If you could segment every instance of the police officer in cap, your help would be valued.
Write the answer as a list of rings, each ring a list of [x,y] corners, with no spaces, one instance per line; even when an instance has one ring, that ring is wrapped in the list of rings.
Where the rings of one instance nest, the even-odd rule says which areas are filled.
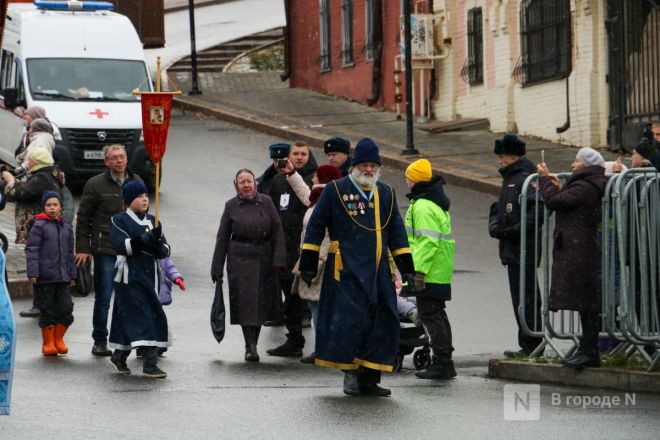
[[[343,177],[347,177],[352,160],[350,153],[350,141],[344,138],[339,137],[335,137],[327,140],[324,144],[324,152],[328,158],[328,164],[337,167],[341,172]]]
[[[269,154],[272,164],[266,169],[262,175],[257,178],[257,188],[258,192],[265,194],[269,193],[271,181],[278,173],[278,161],[285,160],[288,156],[290,151],[291,145],[287,143],[274,143],[269,146]]]

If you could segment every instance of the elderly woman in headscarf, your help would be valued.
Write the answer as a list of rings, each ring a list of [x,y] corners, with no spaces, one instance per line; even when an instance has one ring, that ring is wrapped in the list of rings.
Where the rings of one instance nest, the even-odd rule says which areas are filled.
[[[254,174],[249,169],[241,169],[236,173],[234,184],[237,195],[226,202],[222,215],[216,241],[211,270],[211,278],[214,283],[223,283],[223,270],[226,260],[230,306],[230,324],[241,325],[245,341],[245,361],[259,361],[257,345],[261,327],[265,321],[277,319],[278,309],[278,291],[275,273],[283,271],[286,264],[286,254],[283,231],[279,215],[270,197],[257,192]]]
[[[540,189],[547,209],[557,212],[554,233],[551,285],[548,308],[552,311],[563,310],[579,311],[582,328],[582,334],[578,349],[574,355],[561,361],[571,368],[600,367],[600,361],[597,346],[600,323],[601,295],[601,283],[599,277],[601,261],[600,257],[601,249],[598,237],[598,230],[601,223],[601,201],[607,181],[605,174],[604,160],[600,153],[588,146],[579,150],[575,159],[571,166],[573,171],[562,188],[557,177],[550,175],[546,164],[542,163],[537,166],[540,179]]]
[[[17,180],[10,172],[3,171],[2,176],[6,183],[5,189],[9,201],[16,201],[15,219],[16,223],[16,244],[25,244],[30,230],[34,222],[34,217],[41,212],[41,198],[44,191],[54,191],[62,195],[62,186],[53,172],[54,168],[54,162],[51,154],[46,149],[35,149],[27,154],[28,172],[28,178],[24,181]]]
[[[25,151],[30,142],[29,137],[29,131],[30,125],[34,119],[47,119],[46,115],[46,111],[43,107],[39,106],[31,106],[21,114],[25,122],[25,131],[22,136],[21,140],[18,146],[15,151],[15,156],[16,158]]]
[[[38,118],[31,121],[28,133],[29,143],[26,149],[21,153],[16,156],[17,166],[16,173],[19,173],[24,170],[27,170],[27,156],[30,151],[39,148],[47,150],[52,156],[55,145],[55,140],[53,134],[53,128],[48,120],[42,118]]]

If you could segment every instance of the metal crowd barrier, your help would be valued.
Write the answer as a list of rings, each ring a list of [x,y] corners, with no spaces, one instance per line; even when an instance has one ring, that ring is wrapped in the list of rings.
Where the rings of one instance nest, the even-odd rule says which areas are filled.
[[[602,246],[600,278],[602,285],[602,318],[601,337],[608,337],[618,343],[610,354],[623,353],[630,357],[636,352],[649,364],[648,371],[653,371],[660,361],[660,175],[654,168],[637,168],[610,176],[602,200],[602,221],[599,234]],[[519,314],[521,325],[526,334],[544,339],[531,355],[536,357],[549,345],[562,360],[571,355],[577,348],[581,333],[579,313],[565,310],[550,312],[547,307],[549,297],[552,261],[552,233],[554,229],[554,216],[543,204],[538,188],[538,174],[528,176],[524,184],[520,198],[521,211],[520,262],[526,261],[527,239],[533,237],[535,258],[541,253],[540,286],[542,302],[541,307],[540,326],[534,316],[534,329],[530,329],[525,320],[525,266],[521,263]],[[534,215],[534,229],[540,228],[542,234],[528,234],[527,218],[529,214]],[[557,176],[562,183],[571,175],[566,173]],[[561,340],[570,342],[568,349],[560,347]]]

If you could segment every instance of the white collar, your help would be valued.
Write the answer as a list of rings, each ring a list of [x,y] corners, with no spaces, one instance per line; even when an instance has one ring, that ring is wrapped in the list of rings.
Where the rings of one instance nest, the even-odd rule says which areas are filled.
[[[127,215],[135,222],[140,225],[149,227],[149,229],[153,229],[153,225],[151,221],[145,213],[145,215],[144,219],[140,220],[134,211],[127,207],[126,211]]]

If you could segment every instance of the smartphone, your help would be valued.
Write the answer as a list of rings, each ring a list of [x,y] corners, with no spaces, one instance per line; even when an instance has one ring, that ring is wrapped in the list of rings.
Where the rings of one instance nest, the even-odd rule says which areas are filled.
[[[287,166],[287,159],[278,159],[277,162],[277,168],[282,169],[286,168]]]

